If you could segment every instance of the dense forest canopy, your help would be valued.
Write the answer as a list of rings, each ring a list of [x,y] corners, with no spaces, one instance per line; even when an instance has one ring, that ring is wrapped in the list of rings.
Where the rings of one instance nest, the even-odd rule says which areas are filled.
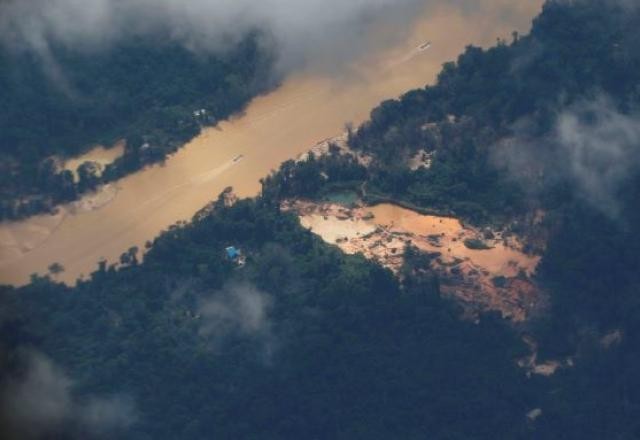
[[[607,313],[601,313],[609,298],[604,292],[622,284],[619,294],[634,285],[637,272],[635,253],[640,245],[636,233],[640,146],[640,52],[634,43],[639,36],[640,9],[628,2],[601,0],[547,1],[540,16],[535,19],[531,34],[486,50],[469,47],[457,62],[445,65],[436,85],[409,92],[399,100],[386,102],[372,112],[370,121],[349,138],[352,147],[373,153],[378,159],[368,179],[370,189],[424,206],[446,208],[474,220],[494,219],[508,213],[512,216],[538,208],[544,209],[554,221],[555,238],[549,242],[542,271],[555,281],[564,280],[561,292],[592,290],[598,305],[591,311],[605,322]],[[392,156],[406,156],[421,148],[435,153],[432,168],[410,172],[388,160]],[[593,305],[583,297],[580,309]]]
[[[46,211],[149,164],[159,162],[197,134],[203,125],[212,125],[242,110],[251,98],[274,87],[285,75],[299,69],[336,73],[347,67],[355,55],[393,43],[406,36],[406,28],[428,4],[423,0],[342,1],[338,0],[264,0],[258,3],[250,1],[172,0],[88,0],[79,5],[76,0],[4,0],[0,2],[0,220],[21,218]],[[62,171],[59,161],[85,151],[98,143],[108,146],[122,139],[127,141],[126,155],[104,171],[85,166],[82,181],[74,182],[72,170]],[[372,30],[386,29],[374,38],[370,38]]]
[[[56,283],[54,277],[36,277],[24,289],[2,288],[1,334],[4,396],[20,396],[3,402],[3,430],[18,438],[263,438],[360,438],[507,439],[558,438],[631,439],[640,437],[640,338],[639,311],[640,193],[638,117],[640,53],[636,45],[640,10],[630,2],[610,0],[548,1],[530,33],[486,50],[470,47],[456,62],[445,66],[436,85],[408,93],[373,110],[370,122],[349,136],[350,147],[375,157],[369,169],[337,153],[304,162],[287,161],[278,172],[264,179],[262,196],[226,207],[222,197],[187,224],[176,225],[154,240],[142,264],[136,248],[124,253],[118,266],[102,263],[89,279],[72,288]],[[489,313],[476,322],[461,320],[457,306],[441,298],[436,274],[417,270],[425,256],[409,254],[401,282],[373,262],[342,254],[299,226],[296,218],[277,209],[283,197],[317,197],[334,188],[354,188],[373,200],[389,197],[423,208],[452,212],[477,222],[519,221],[535,210],[545,211],[548,237],[537,279],[549,294],[551,304],[542,317],[518,328]],[[527,376],[516,361],[529,353],[521,333],[536,339],[541,360],[569,356],[573,364],[550,377]],[[421,149],[433,154],[433,165],[411,171],[400,162]],[[224,252],[233,245],[247,258],[242,266]],[[64,405],[42,406],[54,394]]]
[[[24,290],[3,292],[12,317],[3,323],[7,343],[44,351],[72,377],[75,385],[67,391],[71,400],[134,398],[138,417],[119,437],[135,438],[406,438],[419,437],[426,431],[439,438],[480,433],[487,439],[499,432],[506,438],[527,432],[525,414],[536,399],[520,392],[528,385],[511,360],[525,350],[502,323],[489,316],[478,325],[460,322],[451,306],[440,300],[431,280],[416,280],[412,289],[402,289],[389,272],[358,257],[345,257],[301,228],[293,216],[280,214],[268,201],[245,201],[207,216],[190,226],[173,229],[156,240],[143,264],[131,263],[117,271],[103,267],[73,290],[40,278]],[[80,411],[68,414],[56,427],[83,436],[97,427],[85,422]],[[224,247],[233,244],[247,256],[246,266],[238,268],[225,259]],[[13,353],[6,361],[18,369],[26,361],[27,384],[34,361]]]
[[[421,205],[438,206],[477,220],[485,219],[489,212],[515,214],[525,208],[524,194],[542,188],[544,194],[537,194],[548,202],[564,196],[571,166],[573,149],[562,144],[561,136],[570,137],[572,133],[562,132],[562,121],[574,116],[585,122],[611,110],[623,115],[636,115],[640,101],[640,85],[637,73],[640,69],[640,56],[635,43],[640,37],[638,26],[638,8],[628,2],[591,0],[587,1],[548,1],[540,16],[535,19],[531,34],[522,37],[515,34],[511,43],[500,41],[496,47],[486,50],[471,46],[453,63],[446,63],[435,85],[409,92],[400,99],[384,102],[371,113],[371,119],[349,140],[352,147],[376,154],[382,166],[375,172],[370,189]],[[420,169],[409,174],[398,157],[406,157],[421,149],[437,153],[430,172]],[[524,189],[512,184],[513,177],[520,181],[527,175],[544,174],[543,179],[527,180]],[[517,165],[517,176],[511,173],[507,165]],[[593,169],[593,164],[579,163]]]
[[[203,125],[210,125],[239,111],[257,94],[265,91],[277,81],[272,70],[273,56],[267,48],[258,44],[258,34],[248,34],[236,47],[224,53],[193,52],[167,37],[133,38],[97,51],[81,51],[61,45],[53,46],[45,55],[0,45],[0,219],[20,217],[49,209],[57,203],[72,200],[81,192],[93,189],[101,182],[109,182],[151,163],[160,161],[195,136]],[[110,146],[120,139],[126,139],[126,153],[99,176],[94,173],[75,183],[71,172],[59,169],[55,159],[74,157],[96,144]]]

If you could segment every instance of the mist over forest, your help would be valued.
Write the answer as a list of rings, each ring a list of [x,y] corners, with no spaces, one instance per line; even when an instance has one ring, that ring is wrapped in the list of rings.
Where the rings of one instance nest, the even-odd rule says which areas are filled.
[[[348,126],[341,144],[329,140],[326,153],[288,160],[262,180],[258,197],[236,200],[230,187],[188,221],[170,227],[140,250],[133,246],[114,262],[101,261],[93,272],[72,287],[57,281],[58,265],[23,287],[0,286],[0,435],[8,439],[302,439],[631,439],[640,437],[640,259],[640,8],[630,0],[547,0],[528,34],[515,34],[486,49],[470,45],[455,60],[444,64],[436,82],[379,104],[361,127]],[[19,219],[48,210],[164,159],[206,128],[241,112],[252,99],[278,87],[289,73],[321,64],[340,65],[370,44],[369,34],[389,28],[384,45],[403,38],[419,12],[439,5],[419,0],[291,1],[120,0],[3,0],[0,11],[0,219]],[[461,271],[462,260],[442,263],[446,247],[426,253],[406,240],[397,271],[362,253],[343,253],[340,238],[332,245],[301,225],[299,212],[284,209],[294,201],[366,208],[388,202],[418,214],[458,220],[480,238],[464,242],[468,252],[488,250],[497,242],[494,231],[520,240],[523,253],[541,260],[534,272],[490,278],[490,288],[503,293],[525,284],[538,301],[522,321],[448,293],[457,286],[481,294],[484,289]],[[98,142],[109,144],[125,137],[125,154],[98,174],[86,166],[77,180],[57,166],[55,156],[72,157]],[[505,6],[502,1],[453,2],[465,15]],[[422,237],[437,244],[441,236]]]

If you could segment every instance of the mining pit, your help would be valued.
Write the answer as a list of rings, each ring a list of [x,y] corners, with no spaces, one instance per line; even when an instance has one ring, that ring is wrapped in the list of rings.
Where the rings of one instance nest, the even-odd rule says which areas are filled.
[[[426,215],[389,203],[370,206],[359,204],[348,206],[332,203],[297,200],[289,200],[282,203],[281,209],[298,215],[303,226],[348,254],[361,254],[366,258],[377,262],[401,278],[405,249],[409,245],[430,256],[430,268],[439,276],[442,294],[455,300],[462,305],[466,313],[476,317],[479,312],[496,311],[515,322],[524,321],[538,305],[541,298],[540,290],[532,279],[541,256],[526,254],[522,239],[507,230],[480,229],[463,223],[458,219],[444,216]]]

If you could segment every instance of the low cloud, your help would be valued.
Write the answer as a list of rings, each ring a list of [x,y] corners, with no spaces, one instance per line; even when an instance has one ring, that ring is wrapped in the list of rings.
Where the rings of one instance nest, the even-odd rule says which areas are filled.
[[[396,24],[394,34],[401,35],[407,30],[406,26],[429,1],[425,0],[263,0],[258,2],[246,0],[0,0],[0,42],[15,48],[32,49],[39,53],[46,53],[53,43],[80,50],[94,50],[134,36],[166,36],[194,50],[221,51],[231,46],[252,30],[260,30],[276,48],[283,68],[327,59],[342,60],[367,46],[369,29],[389,29],[392,23]]]
[[[201,301],[198,308],[198,313],[200,317],[200,334],[211,342],[215,348],[219,347],[224,341],[231,337],[247,337],[259,342],[268,356],[273,349],[275,340],[272,331],[272,325],[268,315],[273,301],[269,295],[259,290],[249,283],[232,283],[220,291]]]
[[[125,429],[132,425],[135,419],[134,405],[129,398],[118,396],[101,397],[93,396],[78,396],[74,389],[74,383],[62,370],[43,354],[35,351],[27,351],[20,354],[20,361],[23,366],[21,375],[8,378],[5,382],[1,398],[2,416],[8,438],[18,440],[27,440],[43,438],[106,438],[121,429]]]
[[[580,193],[595,206],[615,216],[619,214],[618,193],[623,183],[631,177],[633,173],[638,171],[640,164],[640,116],[620,113],[607,98],[602,98],[585,103],[561,114],[558,118],[556,132],[562,155],[567,158],[569,171]]]
[[[0,0],[0,45],[19,50],[32,50],[41,55],[49,53],[54,45],[81,51],[95,51],[134,37],[169,38],[194,51],[224,52],[252,31],[259,30],[264,37],[262,42],[277,54],[277,67],[283,71],[305,67],[336,70],[359,53],[392,44],[407,35],[413,22],[427,12],[444,6],[451,8],[452,14],[475,15],[484,20],[488,18],[513,23],[530,13],[530,4],[539,4],[541,0],[527,0],[516,2],[508,0],[204,0]]]
[[[577,195],[612,218],[618,217],[621,209],[619,195],[624,183],[640,170],[640,115],[635,113],[626,114],[618,110],[612,101],[606,96],[599,97],[570,106],[557,114],[553,131],[544,138],[529,137],[526,133],[530,131],[525,121],[520,121],[514,128],[516,136],[504,142],[496,148],[495,158],[498,164],[506,166],[529,189],[541,184],[544,191],[549,183],[568,182]]]

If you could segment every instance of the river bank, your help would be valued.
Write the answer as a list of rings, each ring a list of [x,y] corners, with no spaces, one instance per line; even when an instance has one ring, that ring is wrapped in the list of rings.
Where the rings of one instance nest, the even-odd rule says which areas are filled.
[[[260,190],[259,180],[286,160],[298,156],[320,140],[343,133],[345,123],[350,122],[357,126],[367,118],[371,109],[380,102],[434,81],[444,62],[455,59],[467,44],[491,45],[497,36],[508,37],[513,29],[526,31],[541,2],[519,7],[512,15],[501,14],[497,5],[494,13],[480,15],[445,5],[432,9],[428,15],[419,20],[407,39],[396,47],[374,54],[363,54],[346,75],[326,76],[305,72],[290,77],[276,91],[255,99],[242,115],[205,131],[161,165],[152,166],[118,181],[118,192],[111,201],[98,209],[68,213],[60,223],[49,216],[42,216],[0,226],[0,236],[5,237],[0,245],[0,283],[20,285],[28,282],[32,273],[44,274],[51,263],[58,262],[66,269],[56,279],[72,284],[79,278],[88,276],[102,258],[114,263],[130,246],[144,248],[144,244],[176,222],[190,220],[194,214],[230,185],[239,197],[254,197]],[[417,56],[407,58],[428,37],[433,47]],[[25,247],[24,243],[33,243],[36,236],[39,244]],[[242,161],[233,160],[242,154]]]

